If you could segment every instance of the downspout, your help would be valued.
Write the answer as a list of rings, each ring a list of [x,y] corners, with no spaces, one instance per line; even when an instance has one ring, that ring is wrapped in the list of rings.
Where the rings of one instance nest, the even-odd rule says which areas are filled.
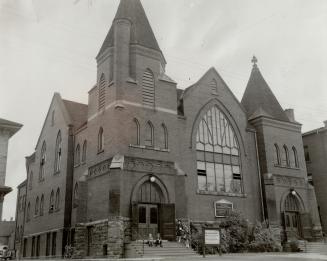
[[[254,131],[255,141],[256,152],[257,164],[257,171],[259,182],[260,195],[261,203],[261,210],[262,220],[265,221],[266,219],[264,208],[263,196],[263,192],[262,188],[263,188],[262,184],[262,180],[260,167],[259,156],[258,148],[257,137],[257,133],[258,132]],[[268,228],[269,226],[269,221],[267,218],[268,222]]]

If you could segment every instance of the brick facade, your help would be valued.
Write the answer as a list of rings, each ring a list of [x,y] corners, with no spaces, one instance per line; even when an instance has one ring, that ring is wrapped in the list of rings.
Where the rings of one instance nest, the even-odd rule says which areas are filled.
[[[244,106],[240,103],[214,68],[209,69],[195,84],[184,90],[177,89],[176,83],[165,74],[166,61],[157,43],[139,0],[121,0],[115,19],[97,57],[97,83],[89,92],[88,105],[62,100],[59,94],[55,94],[39,138],[34,155],[27,159],[27,191],[26,202],[31,205],[29,220],[25,218],[24,233],[28,256],[63,255],[66,245],[74,245],[74,257],[96,256],[123,257],[126,244],[152,233],[154,238],[158,232],[164,239],[175,240],[175,220],[180,219],[199,224],[203,222],[220,222],[223,218],[214,207],[227,203],[253,223],[267,218],[276,227],[276,231],[282,231],[281,206],[290,189],[294,188],[303,202],[303,213],[308,213],[309,206],[314,207],[309,201],[299,124],[263,117],[251,118]],[[220,138],[226,142],[219,144],[221,151],[205,151],[211,160],[205,158],[200,161],[215,168],[200,169],[197,165],[202,152],[197,146],[198,127],[213,108],[219,116],[220,134],[211,139]],[[300,167],[296,168],[283,168],[271,164],[273,156],[272,146],[275,142],[297,147]],[[62,139],[60,172],[54,170],[57,154],[56,138],[60,129]],[[43,215],[33,215],[37,197],[45,194]],[[55,194],[59,187],[61,195],[53,210],[49,205],[52,189]],[[201,179],[209,180],[214,175],[214,189],[202,188],[199,183]],[[56,230],[56,247],[50,254],[45,251],[46,247],[53,249],[52,237]],[[45,141],[46,147],[46,162],[42,162],[42,148]],[[38,179],[41,167],[45,170],[44,178]],[[295,183],[281,184],[283,177]],[[46,235],[50,235],[49,244],[44,246]],[[206,125],[212,129],[218,128],[216,123]],[[42,238],[40,246],[36,242],[39,234]],[[237,147],[233,155],[231,142]]]

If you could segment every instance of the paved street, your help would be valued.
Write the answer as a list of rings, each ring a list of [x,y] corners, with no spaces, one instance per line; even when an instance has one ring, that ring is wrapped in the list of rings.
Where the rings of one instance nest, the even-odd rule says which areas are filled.
[[[296,261],[312,261],[327,260],[327,255],[314,254],[296,253],[288,253],[268,254],[264,254],[261,253],[257,254],[231,254],[220,256],[207,256],[204,259],[202,256],[196,257],[184,257],[162,258],[148,258],[114,259],[74,259],[74,261],[115,261],[119,260],[134,261],[174,261],[172,260],[181,261],[211,260],[224,261]],[[51,259],[47,259],[47,261],[51,261]],[[54,259],[57,261],[60,259]]]

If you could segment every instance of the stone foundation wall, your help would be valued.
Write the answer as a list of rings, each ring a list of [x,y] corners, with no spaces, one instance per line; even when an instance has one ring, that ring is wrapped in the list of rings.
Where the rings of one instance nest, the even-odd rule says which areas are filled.
[[[117,258],[124,257],[124,247],[125,243],[131,242],[131,227],[129,218],[119,217],[112,217],[107,220],[94,222],[78,224],[75,227],[75,244],[73,258],[83,258],[87,256],[94,257],[102,257]]]
[[[82,258],[86,256],[98,257],[102,257],[107,256],[108,252],[108,221],[104,221],[100,222],[94,222],[82,224],[77,224],[75,227],[75,245],[73,258]]]
[[[119,217],[111,217],[108,222],[108,257],[113,258],[120,258],[124,257],[125,248],[125,244],[131,241],[131,233],[132,235],[130,219],[129,218]]]

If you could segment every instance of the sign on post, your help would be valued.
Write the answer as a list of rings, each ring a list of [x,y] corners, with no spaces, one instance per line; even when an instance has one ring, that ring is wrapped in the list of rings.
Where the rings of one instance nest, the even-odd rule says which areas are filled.
[[[221,255],[221,247],[220,249],[221,236],[220,229],[218,228],[203,228],[203,240],[204,238],[203,247],[203,257],[205,257],[205,247],[208,246],[217,246],[219,250],[219,255]]]

